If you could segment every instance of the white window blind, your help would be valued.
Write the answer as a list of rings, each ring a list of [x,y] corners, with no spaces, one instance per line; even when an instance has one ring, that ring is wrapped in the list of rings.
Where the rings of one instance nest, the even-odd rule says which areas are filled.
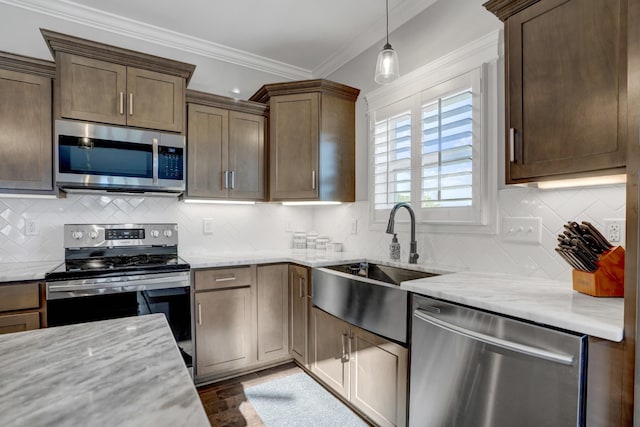
[[[375,184],[374,197],[375,209],[390,209],[397,202],[409,202],[411,198],[411,136],[411,114],[409,110],[399,114],[377,121],[374,127],[374,180]]]
[[[468,88],[452,95],[441,98],[422,106],[422,158],[421,169],[422,175],[421,196],[420,200],[422,208],[472,206],[473,162],[473,106],[472,89]]]

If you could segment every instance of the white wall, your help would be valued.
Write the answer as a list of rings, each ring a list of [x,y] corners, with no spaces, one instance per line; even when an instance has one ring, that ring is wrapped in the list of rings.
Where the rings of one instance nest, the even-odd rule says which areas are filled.
[[[390,237],[382,232],[370,229],[367,196],[367,133],[365,95],[378,86],[372,81],[376,55],[383,45],[382,40],[330,76],[330,79],[363,89],[357,105],[356,139],[357,173],[357,203],[333,207],[285,207],[278,204],[261,204],[252,206],[188,205],[173,199],[88,196],[73,196],[58,200],[12,199],[0,197],[0,263],[35,260],[57,260],[62,258],[62,224],[69,223],[134,222],[177,222],[180,227],[180,249],[182,254],[231,252],[289,248],[291,235],[287,228],[317,231],[345,244],[346,249],[379,259],[386,259]],[[570,269],[553,251],[556,236],[568,220],[591,221],[602,229],[604,218],[625,218],[625,194],[624,185],[600,188],[547,191],[515,187],[500,190],[498,194],[498,227],[505,216],[533,216],[543,218],[542,245],[507,244],[499,234],[421,233],[417,236],[421,263],[456,270],[494,271],[568,279]],[[73,25],[66,21],[0,3],[0,50],[52,59],[37,28],[46,28],[196,64],[197,70],[190,87],[224,95],[237,79],[244,79],[255,86],[284,79],[207,59],[193,54],[88,27]],[[400,72],[405,74],[453,50],[502,27],[501,23],[481,6],[484,0],[440,0],[390,35],[390,42],[400,55]],[[26,236],[24,224],[27,218],[37,218],[41,232],[36,236]],[[202,233],[202,218],[214,218],[214,232],[211,236]],[[403,259],[407,257],[408,237],[406,232],[400,232],[399,237],[403,250]],[[358,220],[358,234],[350,234],[352,218]],[[495,169],[494,174],[503,179],[503,172]]]

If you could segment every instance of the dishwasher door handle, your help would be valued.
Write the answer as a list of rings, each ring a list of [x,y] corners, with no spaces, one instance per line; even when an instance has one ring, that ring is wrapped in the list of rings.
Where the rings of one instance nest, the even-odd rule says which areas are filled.
[[[552,352],[532,346],[517,343],[470,330],[458,326],[435,318],[425,311],[417,308],[414,312],[414,316],[433,325],[474,340],[493,345],[504,349],[523,354],[566,365],[572,365],[574,360],[573,356],[564,355]]]

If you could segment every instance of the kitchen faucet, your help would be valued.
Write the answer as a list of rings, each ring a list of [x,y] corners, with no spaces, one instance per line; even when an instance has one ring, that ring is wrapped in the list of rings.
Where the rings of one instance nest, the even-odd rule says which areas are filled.
[[[417,253],[417,244],[415,234],[415,216],[414,212],[408,203],[401,202],[396,204],[391,210],[387,228],[386,233],[390,234],[394,234],[394,225],[395,215],[397,210],[402,207],[406,208],[409,212],[411,221],[411,240],[410,245],[409,264],[416,264],[420,254]]]

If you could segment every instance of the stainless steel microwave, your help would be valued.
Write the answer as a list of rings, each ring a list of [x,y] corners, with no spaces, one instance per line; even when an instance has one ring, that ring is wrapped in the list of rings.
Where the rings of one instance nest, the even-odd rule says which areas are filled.
[[[66,192],[89,190],[99,190],[109,192],[136,193],[160,193],[168,195],[178,195],[185,191],[185,171],[186,149],[185,139],[182,135],[72,121],[55,120],[55,171],[56,185]]]

